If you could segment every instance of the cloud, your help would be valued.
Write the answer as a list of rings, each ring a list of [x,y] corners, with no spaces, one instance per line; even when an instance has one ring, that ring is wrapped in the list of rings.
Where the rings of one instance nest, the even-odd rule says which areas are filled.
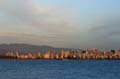
[[[34,37],[38,35],[29,34],[21,33],[8,32],[0,32],[0,36],[19,36],[28,37],[32,37],[30,36]]]
[[[92,37],[88,38],[91,39],[94,46],[95,45],[96,47],[100,47],[104,49],[109,49],[107,48],[111,49],[109,48],[116,48],[114,49],[119,48],[120,44],[119,39],[120,41],[120,16],[118,15],[114,15],[116,16],[104,17],[103,19],[99,19],[94,25],[94,26],[90,28],[89,33],[88,35]]]
[[[92,27],[90,31],[92,31],[93,33],[97,32],[96,33],[105,35],[106,36],[118,35],[119,37],[120,29],[120,18],[119,20],[120,16],[115,16],[117,17],[109,17],[102,19],[103,20],[98,22],[100,23],[96,23],[96,25]]]
[[[61,39],[62,36],[58,37],[57,37],[53,35],[54,36],[50,35],[37,35],[24,33],[20,33],[8,32],[0,32],[0,43],[25,43],[39,45],[47,45],[59,47],[63,47],[64,44],[64,47],[68,47],[70,43],[68,42],[70,41],[64,40],[67,38]]]
[[[54,8],[49,6],[45,7],[41,6],[40,3],[38,5],[37,0],[12,0],[12,2],[7,0],[4,1],[7,1],[3,3],[5,4],[2,5],[3,12],[7,15],[5,16],[13,16],[13,18],[11,18],[12,20],[17,19],[22,23],[31,28],[31,27],[34,28],[39,28],[44,30],[49,29],[52,33],[53,29],[58,31],[62,32],[62,30],[69,31],[73,30],[72,25],[72,17],[70,17],[74,15],[70,13],[72,13],[72,12],[68,10],[64,10],[63,8]],[[0,0],[3,1],[5,0]],[[60,29],[55,29],[58,28]]]
[[[43,3],[38,3],[38,0],[11,0],[13,1],[7,0],[1,0],[0,3],[2,2],[2,5],[0,6],[2,14],[3,12],[4,14],[3,20],[2,18],[0,21],[1,23],[0,26],[1,29],[5,28],[3,32],[7,32],[5,35],[5,33],[2,35],[12,36],[12,35],[14,36],[23,38],[23,35],[26,39],[28,38],[35,39],[37,39],[32,41],[34,41],[38,40],[41,42],[56,42],[57,45],[57,42],[67,42],[75,38],[73,38],[76,32],[76,26],[74,26],[73,18],[78,15],[74,14],[78,12],[74,12],[74,10],[63,9],[63,7],[52,7],[48,5],[44,6],[40,5]],[[33,35],[29,35],[30,32]],[[19,32],[23,34],[21,34],[17,33]],[[4,21],[4,22],[1,21],[5,20]],[[5,26],[3,27],[1,27],[1,26]],[[12,33],[13,32],[15,33]],[[39,36],[36,36],[37,35]]]
[[[24,42],[29,43],[31,43],[27,41],[29,40],[31,41],[34,40],[35,42],[35,39],[32,39],[38,37],[37,35],[29,34],[21,33],[7,32],[0,32],[0,43],[26,43]]]

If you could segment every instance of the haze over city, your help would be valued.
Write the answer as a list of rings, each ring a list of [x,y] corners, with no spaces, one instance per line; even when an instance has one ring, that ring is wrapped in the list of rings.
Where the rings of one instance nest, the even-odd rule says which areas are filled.
[[[7,43],[24,43],[38,45],[45,45],[57,47],[74,48],[90,48],[109,49],[115,49],[120,48],[120,41],[119,43],[120,37],[120,4],[119,6],[120,0],[0,0],[0,44]]]

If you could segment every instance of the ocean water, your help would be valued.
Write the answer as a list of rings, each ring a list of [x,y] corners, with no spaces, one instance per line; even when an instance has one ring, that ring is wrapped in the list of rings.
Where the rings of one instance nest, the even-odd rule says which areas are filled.
[[[120,79],[120,61],[118,60],[0,60],[0,79]]]

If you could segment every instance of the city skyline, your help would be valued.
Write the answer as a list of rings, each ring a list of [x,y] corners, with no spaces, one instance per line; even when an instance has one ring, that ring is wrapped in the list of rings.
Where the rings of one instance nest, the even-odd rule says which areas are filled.
[[[120,16],[120,4],[119,6],[120,1],[118,0],[73,0],[44,0],[0,0],[0,44],[7,43],[24,43],[36,45],[45,45],[57,47],[74,48],[88,48],[109,49],[118,49],[119,47],[120,41],[119,43],[120,37],[119,32],[120,28],[119,18]]]

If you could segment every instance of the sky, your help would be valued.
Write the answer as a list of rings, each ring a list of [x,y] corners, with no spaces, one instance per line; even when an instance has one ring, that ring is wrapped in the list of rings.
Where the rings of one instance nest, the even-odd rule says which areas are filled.
[[[75,48],[88,48],[109,49],[115,49],[120,48],[120,0],[0,0],[0,44],[7,43],[7,44],[14,43],[22,43],[38,45],[47,45],[56,47]]]

